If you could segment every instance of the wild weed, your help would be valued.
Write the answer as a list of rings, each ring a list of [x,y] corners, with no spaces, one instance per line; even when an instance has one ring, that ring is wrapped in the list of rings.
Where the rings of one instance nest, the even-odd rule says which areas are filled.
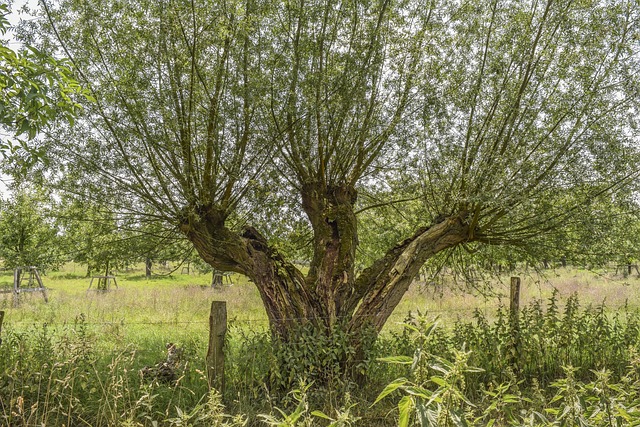
[[[244,416],[240,415],[233,416],[225,414],[225,410],[220,393],[216,390],[212,390],[206,396],[205,403],[199,403],[189,411],[183,410],[176,407],[177,416],[166,420],[169,426],[182,427],[201,426],[216,427],[241,427],[246,425],[247,421]]]
[[[374,403],[374,405],[395,391],[400,391],[404,393],[398,404],[399,417],[397,422],[400,427],[407,427],[413,417],[420,426],[460,426],[467,425],[471,410],[475,406],[465,397],[465,374],[482,370],[469,366],[468,362],[470,353],[463,349],[453,351],[454,358],[452,362],[425,351],[425,347],[438,323],[427,323],[420,318],[416,322],[407,324],[407,328],[415,333],[416,348],[413,357],[399,356],[379,359],[384,362],[410,366],[410,378],[399,378],[388,385],[380,394]]]
[[[274,407],[270,414],[260,414],[259,417],[266,425],[273,427],[310,427],[318,425],[319,421],[322,420],[322,425],[329,427],[350,427],[355,425],[360,419],[352,411],[356,405],[351,403],[351,399],[348,393],[345,397],[344,405],[334,410],[334,417],[328,415],[321,411],[317,410],[311,411],[308,399],[308,392],[313,384],[300,381],[299,387],[290,392],[291,400],[295,403],[295,407],[292,411],[288,412],[277,407]]]

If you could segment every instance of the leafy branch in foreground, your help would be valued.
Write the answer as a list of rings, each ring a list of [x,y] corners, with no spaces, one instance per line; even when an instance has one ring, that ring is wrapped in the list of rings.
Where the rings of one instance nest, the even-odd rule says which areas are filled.
[[[0,138],[0,153],[4,158],[21,150],[38,158],[38,152],[27,143],[49,124],[57,120],[64,120],[72,124],[82,109],[82,105],[77,101],[78,96],[87,100],[92,100],[90,93],[81,86],[75,78],[72,63],[67,59],[58,59],[32,46],[27,45],[17,51],[8,47],[6,41],[1,41],[0,46],[0,126],[14,138]],[[0,4],[0,33],[4,35],[11,30],[7,17],[10,7],[6,4]]]

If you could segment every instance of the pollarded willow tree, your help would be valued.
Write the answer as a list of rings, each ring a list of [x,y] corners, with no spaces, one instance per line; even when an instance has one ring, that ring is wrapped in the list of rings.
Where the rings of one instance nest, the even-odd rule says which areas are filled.
[[[87,105],[85,118],[75,127],[52,134],[50,151],[74,175],[73,187],[97,195],[107,190],[117,207],[132,216],[145,211],[181,231],[210,266],[247,275],[258,288],[274,333],[284,338],[302,322],[329,331],[337,324],[353,333],[370,326],[379,332],[424,262],[452,248],[482,244],[519,245],[559,228],[594,198],[607,196],[637,176],[638,29],[639,7],[636,1],[381,0],[337,1],[173,0],[132,2],[63,0],[46,6],[44,33],[60,44],[97,101]],[[358,215],[379,205],[411,199],[414,229],[357,274]],[[312,235],[310,267],[305,273],[284,257],[259,223],[266,218],[281,222],[303,218]],[[365,207],[362,202],[384,193],[392,196]]]

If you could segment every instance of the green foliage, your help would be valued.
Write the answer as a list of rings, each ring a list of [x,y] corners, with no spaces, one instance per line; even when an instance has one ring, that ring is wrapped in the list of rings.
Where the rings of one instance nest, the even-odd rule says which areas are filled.
[[[192,287],[180,298],[172,288],[163,299],[156,290],[137,293],[116,307],[105,305],[109,298],[121,302],[127,295],[121,290],[108,295],[95,295],[82,303],[91,309],[88,316],[67,317],[81,304],[72,298],[73,307],[57,305],[66,291],[58,290],[48,305],[35,304],[6,312],[0,347],[0,425],[74,425],[83,423],[98,426],[242,425],[245,418],[250,426],[269,421],[275,425],[321,426],[394,425],[390,410],[402,412],[402,424],[493,426],[575,426],[582,421],[593,427],[636,425],[640,419],[640,388],[639,313],[628,310],[610,314],[605,307],[583,308],[575,296],[564,302],[555,295],[547,302],[530,304],[520,312],[521,352],[515,361],[509,348],[513,343],[505,313],[496,312],[490,319],[478,313],[472,322],[457,321],[445,328],[424,316],[412,316],[404,331],[381,335],[362,358],[363,382],[356,384],[346,382],[328,346],[340,346],[339,352],[349,352],[348,339],[339,334],[332,340],[301,329],[297,344],[288,349],[273,340],[265,322],[232,320],[226,337],[226,395],[210,394],[203,374],[208,301],[213,291]],[[176,386],[144,381],[139,370],[164,359],[162,351],[167,338],[180,343],[186,358]],[[155,314],[168,322],[155,327],[147,323]],[[182,332],[189,328],[191,334],[174,340],[169,329]],[[85,298],[86,282],[77,293]],[[325,350],[312,344],[316,337]],[[190,301],[188,308],[175,300]],[[292,368],[296,376],[283,375]],[[321,384],[328,377],[329,386]],[[247,305],[236,301],[245,310]]]
[[[410,376],[397,378],[384,388],[374,403],[387,399],[396,392],[404,394],[398,403],[398,426],[418,425],[423,426],[491,426],[495,425],[532,426],[613,426],[640,425],[640,389],[638,379],[637,347],[631,346],[627,355],[616,355],[617,359],[608,361],[618,369],[617,374],[605,368],[587,371],[563,364],[562,360],[555,359],[555,369],[561,369],[561,373],[547,385],[556,391],[554,395],[545,395],[534,376],[518,374],[519,380],[513,370],[506,366],[500,378],[495,371],[492,379],[486,378],[488,371],[469,367],[470,360],[485,362],[490,358],[503,359],[504,355],[479,348],[475,351],[487,352],[474,357],[475,352],[454,350],[449,351],[450,360],[425,352],[426,345],[431,339],[436,324],[417,321],[406,325],[412,334],[416,347],[413,357],[398,356],[379,359],[383,362],[408,365]],[[588,343],[578,346],[573,343],[562,342],[574,351],[588,353],[600,349],[597,344],[590,348]],[[542,357],[548,350],[543,347],[524,350],[534,353],[532,357]],[[572,329],[573,319],[566,316],[561,322],[566,328]],[[480,399],[472,397],[478,389],[483,391]],[[523,381],[531,381],[530,389],[523,389]],[[591,340],[597,341],[605,335],[592,335]],[[479,384],[470,379],[484,375]],[[574,310],[569,300],[567,312]],[[512,367],[520,372],[520,364]],[[504,340],[504,345],[509,345],[508,340]],[[584,317],[593,316],[587,312]],[[619,324],[612,329],[620,329]],[[637,335],[632,345],[636,345]]]
[[[214,427],[241,427],[246,425],[247,420],[241,415],[235,416],[231,416],[224,413],[224,407],[220,393],[214,389],[209,392],[204,403],[197,404],[191,411],[187,412],[177,407],[176,408],[177,417],[166,420],[168,424],[173,427],[187,427],[204,425]]]
[[[81,87],[74,77],[72,63],[67,59],[58,59],[31,46],[27,46],[17,52],[7,46],[3,41],[0,45],[0,125],[16,137],[13,141],[5,139],[0,140],[0,152],[4,157],[21,149],[32,154],[38,154],[25,142],[32,139],[49,123],[59,119],[72,123],[82,108],[75,98],[79,96],[89,100],[92,96]],[[10,29],[8,20],[9,6],[3,3],[0,7],[0,34],[5,35]]]
[[[125,421],[132,425],[158,425],[158,421],[169,419],[176,421],[185,418],[177,408],[186,406],[192,408],[189,415],[207,425],[217,421],[221,427],[228,418],[222,415],[218,396],[206,394],[206,382],[197,372],[183,371],[174,387],[153,383],[149,384],[142,379],[140,369],[151,361],[162,358],[162,354],[146,354],[130,345],[123,345],[119,347],[105,346],[103,341],[105,334],[98,334],[87,327],[86,316],[79,314],[74,324],[61,327],[35,326],[20,332],[3,326],[3,339],[0,345],[3,356],[0,360],[0,394],[3,398],[0,404],[0,419],[3,425],[73,425],[88,423],[95,426],[104,425],[118,425]],[[187,348],[187,355],[195,362],[194,352]],[[200,396],[204,396],[204,403],[199,402]]]
[[[69,203],[63,208],[62,221],[65,230],[64,237],[65,247],[67,248],[70,260],[87,266],[87,275],[94,274],[109,274],[106,269],[113,270],[124,267],[135,256],[130,250],[131,242],[124,237],[124,232],[118,229],[113,213],[103,209],[99,206],[92,206],[76,203]]]
[[[220,210],[228,228],[256,225],[283,252],[300,261],[312,258],[312,233],[299,191],[307,184],[350,185],[360,193],[361,268],[417,229],[450,214],[464,213],[471,230],[468,240],[491,245],[513,245],[537,258],[556,256],[568,237],[574,241],[570,250],[588,254],[591,226],[608,217],[597,205],[625,186],[634,175],[638,77],[631,70],[637,69],[637,3],[630,1],[545,2],[480,0],[432,2],[340,2],[336,8],[321,2],[252,2],[132,3],[70,0],[49,6],[46,13],[51,22],[38,24],[34,30],[47,46],[61,42],[74,57],[84,82],[91,87],[101,102],[89,105],[73,133],[62,127],[50,140],[50,153],[74,165],[68,170],[60,166],[63,187],[92,187],[91,198],[109,197],[119,209],[143,211],[160,221],[177,224],[188,209],[209,205]],[[524,260],[510,250],[479,252],[496,262]],[[626,186],[613,204],[631,200]],[[560,239],[549,235],[566,228]]]
[[[275,408],[278,413],[276,416],[269,414],[262,414],[261,416],[264,420],[266,424],[272,427],[311,427],[311,417],[309,417],[309,408],[306,394],[308,390],[309,386],[302,383],[299,389],[294,390],[290,393],[296,403],[295,409],[291,413],[287,413],[279,408]]]
[[[307,399],[307,394],[312,384],[307,384],[300,382],[299,388],[295,389],[289,393],[296,404],[295,408],[292,412],[288,413],[276,407],[277,415],[269,414],[260,414],[260,418],[269,426],[274,427],[311,427],[317,425],[319,419],[323,420],[324,424],[328,427],[349,427],[355,425],[360,418],[352,414],[351,411],[357,405],[351,404],[349,393],[345,397],[345,404],[341,407],[335,410],[335,419],[321,411],[316,410],[310,411]]]
[[[108,266],[110,271],[124,268],[138,262],[144,262],[148,259],[151,263],[171,260],[182,261],[190,255],[190,248],[180,236],[176,236],[175,230],[167,230],[159,223],[147,220],[138,216],[117,217],[109,205],[88,203],[78,198],[64,197],[60,205],[58,213],[63,231],[61,240],[68,259],[87,266],[87,272],[104,274]]]
[[[546,311],[539,300],[521,309],[518,332],[514,332],[505,310],[499,310],[492,326],[481,313],[476,312],[476,325],[459,323],[454,328],[454,345],[461,345],[464,341],[477,357],[472,357],[472,363],[485,369],[485,381],[495,379],[501,382],[507,380],[505,374],[513,362],[517,367],[520,378],[536,378],[544,384],[562,374],[561,365],[580,367],[580,372],[583,376],[591,370],[606,368],[620,375],[627,366],[619,362],[626,359],[627,349],[635,344],[640,332],[637,314],[624,310],[619,313],[607,314],[605,305],[581,308],[576,295],[571,296],[561,309],[558,304],[557,292],[548,301]],[[519,347],[515,355],[511,349],[514,333],[518,335]]]
[[[421,265],[440,256],[434,269],[463,259],[462,250],[487,257],[489,262],[516,262],[541,256],[530,247],[561,246],[548,235],[561,230],[577,249],[592,229],[583,219],[590,213],[605,217],[608,211],[588,209],[614,194],[629,202],[627,184],[636,177],[638,81],[638,4],[635,0],[548,2],[507,0],[330,2],[314,1],[259,1],[125,2],[114,0],[66,0],[42,3],[47,20],[36,24],[43,46],[61,44],[77,64],[79,76],[97,98],[71,131],[65,125],[56,128],[47,142],[49,152],[59,160],[51,174],[67,192],[85,190],[91,200],[109,201],[108,227],[138,226],[134,219],[143,215],[181,232],[191,240],[207,264],[247,275],[260,287],[273,331],[291,338],[291,347],[275,350],[279,372],[272,371],[273,381],[288,385],[302,372],[323,381],[338,379],[337,360],[353,358],[353,349],[331,328],[336,319],[344,319],[347,329],[357,329],[368,320],[381,328]],[[315,315],[314,345],[297,337],[295,318]],[[308,272],[284,265],[279,249],[286,255],[313,262]],[[482,246],[518,246],[530,257],[507,250],[481,251]],[[362,223],[362,261],[355,260],[358,244],[357,213]],[[403,219],[394,211],[375,214],[387,202],[402,207]],[[310,365],[279,368],[308,355]],[[94,253],[89,257],[112,260],[119,254]],[[369,274],[356,276],[354,269],[367,266]],[[358,213],[355,206],[359,193],[365,200]]]
[[[52,201],[44,192],[30,188],[24,187],[16,190],[10,199],[0,204],[0,259],[4,259],[4,267],[9,268],[20,266],[35,266],[42,269],[47,269],[59,266],[64,260],[64,255],[60,248],[61,238],[59,234],[60,230],[52,214]]]
[[[355,349],[351,341],[351,337],[341,328],[337,326],[328,334],[310,325],[304,325],[293,331],[291,336],[285,342],[274,338],[273,344],[274,363],[271,371],[270,382],[276,390],[290,390],[302,379],[308,382],[314,382],[327,385],[328,390],[343,390],[348,380],[344,367],[346,362],[355,358]]]
[[[407,427],[414,414],[419,425],[432,427],[441,426],[468,426],[468,412],[474,405],[464,396],[465,384],[465,374],[478,372],[482,370],[468,366],[470,353],[463,350],[453,350],[454,363],[445,359],[425,352],[424,346],[437,324],[433,323],[417,326],[406,324],[416,335],[416,347],[413,358],[402,357],[382,358],[382,362],[406,364],[410,366],[411,379],[400,378],[391,383],[380,393],[374,404],[383,399],[390,394],[398,390],[405,394],[398,403],[399,416],[398,425],[402,427]]]

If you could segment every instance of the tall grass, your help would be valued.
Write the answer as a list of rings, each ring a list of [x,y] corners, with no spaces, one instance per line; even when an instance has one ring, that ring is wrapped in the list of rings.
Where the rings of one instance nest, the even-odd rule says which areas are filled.
[[[380,357],[404,353],[409,360],[417,354],[436,355],[443,367],[450,361],[480,368],[476,370],[457,369],[454,387],[479,410],[502,418],[509,402],[494,406],[507,395],[519,395],[519,409],[544,413],[549,420],[554,418],[552,400],[559,387],[569,387],[567,381],[572,381],[584,388],[596,381],[606,381],[615,385],[629,377],[629,366],[638,366],[639,315],[631,310],[608,314],[605,305],[581,307],[577,297],[568,298],[562,309],[555,294],[545,303],[535,302],[522,309],[519,330],[519,351],[513,356],[513,328],[504,310],[499,310],[493,322],[477,311],[473,321],[458,321],[449,329],[433,327],[428,337],[421,337],[420,332],[428,328],[429,322],[421,317],[411,317],[404,332],[384,335],[371,347],[368,359],[361,367],[367,376],[366,387],[358,387],[340,372],[339,358],[312,352],[308,349],[345,349],[346,341],[320,342],[311,333],[301,338],[297,347],[285,347],[273,341],[265,328],[251,329],[241,322],[231,322],[227,346],[227,388],[224,399],[228,404],[228,412],[248,417],[252,423],[279,420],[275,415],[260,418],[259,414],[277,414],[280,407],[284,414],[300,406],[291,393],[278,393],[282,384],[295,389],[300,380],[313,385],[305,389],[306,420],[320,426],[329,418],[313,417],[310,408],[317,408],[316,414],[343,414],[348,407],[350,420],[357,418],[362,425],[393,425],[396,421],[388,416],[389,406],[368,407],[385,385],[398,376],[423,381],[430,376],[407,366],[377,362]],[[36,324],[23,330],[15,330],[9,325],[0,348],[3,356],[0,360],[0,417],[2,424],[22,426],[41,425],[89,425],[93,426],[130,425],[204,425],[212,419],[211,408],[216,407],[220,422],[233,423],[210,398],[203,372],[204,342],[184,336],[180,343],[185,353],[176,384],[166,384],[142,378],[141,369],[163,359],[164,344],[152,334],[137,344],[127,343],[118,328],[100,334],[91,329],[84,316],[78,316],[73,323],[55,326]],[[314,377],[314,372],[333,373],[334,377],[324,381]],[[545,407],[533,408],[535,395]],[[454,400],[449,405],[466,405],[467,400]],[[314,380],[323,388],[313,388]]]
[[[0,302],[0,308],[7,311],[0,350],[0,425],[20,426],[51,425],[144,425],[240,425],[245,421],[225,414],[245,417],[249,425],[281,425],[301,408],[296,425],[397,425],[398,419],[392,410],[402,396],[392,394],[371,408],[381,390],[399,376],[418,382],[410,365],[383,363],[379,359],[393,354],[413,359],[418,351],[454,363],[464,349],[466,365],[483,369],[479,372],[464,372],[455,386],[474,407],[464,407],[485,424],[492,417],[507,426],[509,414],[541,412],[551,424],[561,417],[555,395],[572,384],[590,399],[597,397],[594,384],[610,384],[610,398],[615,398],[613,389],[631,378],[629,366],[640,366],[636,344],[640,333],[640,315],[629,305],[616,310],[590,302],[605,289],[598,282],[590,285],[593,292],[586,303],[574,296],[562,297],[562,291],[528,288],[516,335],[506,309],[485,298],[448,293],[449,301],[433,302],[431,294],[418,294],[418,287],[411,290],[411,315],[406,318],[411,327],[400,327],[401,313],[397,313],[384,333],[371,346],[357,367],[367,381],[356,385],[342,369],[341,361],[351,353],[347,338],[337,333],[327,338],[301,329],[298,340],[286,346],[272,340],[258,295],[252,285],[236,279],[236,285],[221,292],[208,288],[209,276],[183,276],[145,281],[135,272],[119,281],[120,289],[106,293],[85,292],[89,280],[67,272],[45,278],[45,283],[52,288],[50,304],[44,304],[37,294],[25,297],[19,307],[12,308],[10,298]],[[204,373],[208,316],[211,299],[227,299],[230,316],[226,347],[226,385],[224,397],[209,393]],[[176,384],[168,384],[142,377],[141,370],[164,359],[166,342],[175,342],[185,351]],[[433,318],[415,315],[418,306],[440,316],[441,327],[434,328],[428,338],[420,340],[418,331],[423,330]],[[439,388],[426,375],[422,385],[433,392]],[[464,300],[469,311],[451,310]],[[574,278],[562,278],[568,290],[572,288]],[[619,396],[631,410],[630,397]],[[517,406],[509,396],[518,396]],[[305,393],[288,393],[293,388]]]
[[[197,371],[184,364],[177,383],[169,386],[144,381],[139,371],[150,361],[162,360],[162,353],[152,354],[129,344],[113,348],[103,345],[95,333],[89,332],[83,317],[79,316],[75,323],[54,329],[45,324],[31,327],[19,332],[9,328],[1,344],[3,356],[0,360],[0,390],[1,400],[0,413],[3,425],[119,425],[125,419],[146,424],[154,420],[168,418],[175,413],[175,407],[195,407],[207,390]],[[191,364],[202,365],[197,355],[202,351],[187,347],[185,351]]]

